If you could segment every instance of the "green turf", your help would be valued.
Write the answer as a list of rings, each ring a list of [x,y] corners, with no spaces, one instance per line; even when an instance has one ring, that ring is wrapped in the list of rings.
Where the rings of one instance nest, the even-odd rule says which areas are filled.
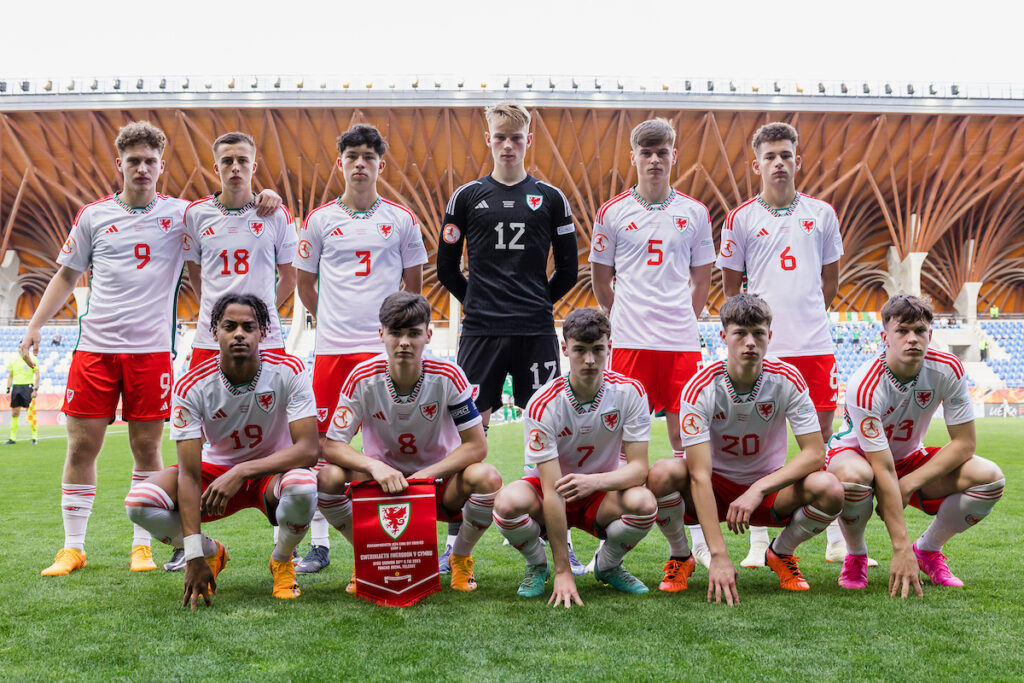
[[[578,579],[584,606],[567,611],[514,596],[524,567],[520,556],[491,528],[475,551],[479,590],[469,595],[445,589],[412,609],[390,609],[366,604],[343,593],[351,567],[350,547],[332,531],[333,563],[324,574],[299,578],[304,594],[297,601],[274,601],[267,566],[272,532],[260,514],[249,510],[204,529],[230,546],[232,561],[221,577],[214,607],[193,614],[179,608],[182,574],[127,572],[130,531],[122,503],[129,479],[130,459],[124,426],[113,426],[99,461],[99,487],[87,541],[88,567],[65,578],[41,578],[37,573],[51,561],[63,538],[58,503],[64,439],[50,438],[0,448],[5,471],[0,489],[3,553],[1,567],[0,679],[236,680],[240,679],[473,680],[849,680],[1024,679],[1024,648],[1020,647],[1024,592],[1019,582],[1024,458],[1014,445],[1022,432],[1017,420],[979,420],[979,452],[999,463],[1007,477],[1006,496],[987,520],[946,545],[954,572],[968,583],[962,590],[925,586],[924,600],[893,600],[885,592],[889,551],[882,525],[874,518],[869,527],[869,548],[883,566],[870,570],[870,588],[852,594],[835,585],[839,568],[823,561],[824,538],[814,539],[800,549],[802,569],[813,589],[803,594],[784,593],[770,570],[741,570],[739,608],[705,604],[707,573],[699,567],[686,593],[666,596],[655,589],[668,546],[657,530],[626,557],[626,566],[653,589],[647,596],[625,596],[597,586],[591,575]],[[499,425],[490,431],[490,459],[508,481],[521,473],[521,428]],[[664,421],[656,423],[653,457],[668,455]],[[912,539],[927,525],[927,517],[914,509],[907,514]],[[577,530],[574,534],[581,557],[588,558],[597,541]],[[745,554],[745,539],[728,539],[734,562]],[[928,442],[942,443],[945,428],[936,422]],[[158,563],[169,558],[168,548],[156,547]],[[165,462],[174,462],[173,447],[165,443]],[[43,436],[59,436],[60,428],[45,428]]]

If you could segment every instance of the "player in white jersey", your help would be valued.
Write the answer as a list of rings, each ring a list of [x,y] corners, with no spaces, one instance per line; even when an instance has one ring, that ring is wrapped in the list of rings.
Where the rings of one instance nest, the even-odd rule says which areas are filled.
[[[950,572],[941,548],[953,535],[965,531],[988,515],[1003,494],[1005,479],[997,464],[975,455],[976,441],[973,407],[963,366],[955,355],[930,349],[933,313],[928,303],[918,297],[898,294],[882,307],[884,352],[860,368],[850,380],[846,393],[846,411],[842,429],[830,441],[828,469],[844,483],[845,500],[840,523],[848,548],[839,582],[844,588],[857,589],[867,587],[867,550],[863,533],[872,511],[872,495],[877,496],[877,510],[884,522],[893,546],[889,588],[890,595],[908,596],[911,586],[918,596],[922,595],[918,570],[925,573],[935,585],[960,586],[964,583]],[[935,517],[933,521],[912,546],[909,540],[903,510],[909,504]],[[932,418],[941,404],[950,440],[944,447],[925,447],[922,441]]]
[[[676,161],[675,130],[667,120],[658,118],[640,123],[631,133],[630,161],[637,169],[637,185],[607,201],[598,212],[593,231],[590,256],[593,288],[599,304],[609,313],[614,334],[610,369],[640,381],[646,391],[652,412],[665,410],[670,443],[676,456],[682,456],[678,417],[680,393],[684,384],[700,368],[701,358],[697,320],[707,301],[714,251],[709,212],[703,204],[671,188],[670,173]]]
[[[650,415],[646,395],[640,382],[605,368],[612,329],[606,314],[594,309],[575,309],[563,322],[562,353],[569,358],[569,373],[544,384],[529,401],[524,416],[525,464],[536,466],[536,474],[510,483],[499,492],[494,507],[494,518],[506,540],[523,554],[528,566],[517,594],[526,598],[543,596],[546,580],[551,574],[540,536],[546,530],[556,573],[549,605],[582,605],[570,566],[566,530],[572,525],[604,540],[595,559],[594,574],[598,581],[630,594],[648,593],[647,587],[622,567],[623,556],[645,537],[653,525],[658,511],[653,494],[642,486],[648,471],[648,444],[650,436]],[[619,466],[619,451],[625,452],[626,464]]]
[[[273,597],[288,599],[300,596],[291,554],[305,534],[316,507],[316,476],[309,468],[316,464],[318,448],[313,393],[309,376],[299,358],[258,348],[269,329],[270,315],[260,296],[233,294],[218,299],[211,313],[211,325],[221,353],[186,373],[174,386],[170,437],[177,442],[178,464],[159,472],[132,489],[125,502],[129,517],[165,543],[184,549],[186,561],[183,604],[195,609],[201,596],[209,606],[216,589],[216,578],[230,557],[222,544],[201,533],[201,523],[223,518],[248,507],[258,509],[281,530],[269,563],[274,582]]]
[[[338,137],[338,165],[346,187],[341,197],[308,213],[300,233],[296,261],[299,298],[317,321],[313,384],[317,400],[318,426],[321,438],[326,432],[342,386],[354,366],[383,352],[376,322],[378,309],[385,296],[401,289],[418,294],[422,287],[422,265],[428,261],[418,220],[408,208],[379,196],[377,189],[378,174],[385,169],[387,144],[375,127],[359,123]],[[328,524],[318,513],[311,529],[311,548],[300,564],[299,573],[317,572],[329,564]]]
[[[191,284],[199,296],[200,306],[190,368],[194,368],[220,351],[210,331],[210,314],[214,303],[227,294],[255,294],[263,300],[271,314],[269,331],[261,346],[265,350],[285,351],[277,309],[295,290],[295,271],[291,264],[295,254],[296,236],[294,222],[288,209],[283,206],[265,218],[256,215],[256,197],[252,189],[252,177],[257,167],[255,141],[245,133],[232,132],[220,136],[213,143],[214,169],[221,179],[221,192],[193,202],[185,210],[185,257]]]
[[[406,490],[408,478],[444,479],[437,492],[438,520],[463,519],[451,556],[451,588],[462,591],[476,590],[471,551],[491,522],[494,497],[501,486],[501,476],[492,465],[484,463],[487,447],[481,419],[472,398],[472,388],[461,369],[453,363],[422,357],[431,336],[429,302],[419,293],[395,292],[384,299],[379,311],[379,335],[386,353],[358,365],[350,374],[341,391],[322,452],[329,463],[319,472],[320,508],[326,519],[352,542],[351,501],[344,493],[347,480],[374,479],[389,494]],[[362,453],[354,449],[349,443],[362,430]],[[347,590],[355,592],[355,574]]]
[[[826,442],[831,435],[838,393],[838,374],[827,311],[838,290],[839,268],[843,247],[836,212],[830,204],[796,191],[795,177],[803,162],[797,153],[798,133],[790,124],[775,122],[759,127],[752,138],[753,170],[761,179],[761,192],[731,211],[724,222],[717,266],[722,269],[724,293],[728,298],[740,292],[746,278],[746,290],[763,297],[771,307],[774,323],[768,353],[797,367],[808,385],[817,412],[822,435]],[[743,566],[760,566],[768,531],[754,527],[751,534],[751,551]],[[845,553],[839,532],[834,524],[829,533],[830,547],[825,556],[830,561],[840,561]]]
[[[660,590],[672,592],[684,589],[695,564],[683,534],[684,516],[699,520],[711,552],[708,598],[737,605],[736,571],[729,559],[720,524],[723,520],[734,533],[742,533],[753,524],[785,528],[766,549],[765,563],[778,575],[783,590],[808,590],[793,553],[799,544],[819,533],[838,515],[842,504],[842,488],[835,477],[821,471],[826,451],[806,384],[794,366],[765,356],[771,334],[772,311],[760,296],[744,293],[728,299],[721,309],[722,337],[728,347],[728,359],[708,365],[688,382],[681,397],[681,431],[687,457],[658,460],[651,469],[647,487],[658,497],[658,522],[669,541],[671,555]],[[787,419],[801,451],[787,463]]]

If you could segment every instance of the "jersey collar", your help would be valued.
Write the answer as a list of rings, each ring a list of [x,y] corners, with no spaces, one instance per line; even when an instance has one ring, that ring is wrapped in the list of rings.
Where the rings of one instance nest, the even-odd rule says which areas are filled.
[[[767,211],[776,217],[784,217],[791,216],[794,212],[799,202],[800,197],[800,193],[796,192],[793,200],[789,206],[781,209],[774,208],[765,201],[759,193],[756,198],[759,204]]]
[[[657,203],[652,203],[645,200],[637,191],[636,186],[632,186],[629,191],[632,198],[644,208],[648,211],[664,211],[673,201],[677,194],[674,188],[670,188],[670,193],[664,201]]]
[[[255,195],[252,200],[241,207],[237,208],[229,208],[224,206],[220,201],[218,195],[213,195],[212,200],[215,207],[225,216],[238,216],[244,214],[255,207]]]
[[[886,361],[886,354],[883,350],[879,357],[883,364],[885,371],[885,376],[889,383],[901,394],[905,394],[910,391],[915,387],[920,376],[920,372],[912,379],[905,383],[899,380],[890,370]]]
[[[336,201],[337,205],[351,218],[356,219],[366,219],[370,218],[383,202],[379,195],[376,200],[371,206],[370,208],[364,211],[359,211],[348,206],[342,202],[341,197],[338,197]]]
[[[756,398],[759,392],[763,382],[764,373],[763,368],[749,393],[741,394],[735,390],[727,371],[724,375],[725,384],[732,403],[736,404],[743,403],[753,402]]]
[[[607,383],[602,374],[602,381],[601,385],[592,401],[585,403],[580,402],[575,395],[570,385],[568,372],[564,377],[564,382],[563,391],[567,400],[578,415],[582,415],[588,413],[597,411],[604,396]]]
[[[263,364],[262,359],[253,378],[247,382],[237,385],[232,384],[226,377],[218,364],[218,373],[225,388],[233,395],[240,396],[255,390],[261,375]]]
[[[421,373],[419,378],[410,393],[406,395],[399,394],[391,378],[389,367],[386,367],[385,378],[386,387],[393,402],[397,404],[412,404],[416,402],[424,381],[425,371],[421,369]]]
[[[120,199],[119,194],[115,192],[112,196],[114,203],[128,213],[135,215],[149,213],[156,205],[160,195],[155,195],[152,201],[144,207],[132,207]]]

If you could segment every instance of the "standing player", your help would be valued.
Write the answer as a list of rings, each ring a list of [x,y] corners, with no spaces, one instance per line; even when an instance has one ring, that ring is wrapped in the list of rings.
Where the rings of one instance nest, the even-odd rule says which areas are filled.
[[[38,424],[34,420],[31,410],[31,406],[37,394],[40,380],[40,370],[34,358],[31,365],[19,355],[12,355],[8,365],[8,377],[7,392],[10,396],[11,415],[10,436],[5,445],[11,445],[16,443],[20,412],[23,407],[28,410],[33,445],[37,444],[38,438]]]
[[[797,591],[808,590],[793,553],[799,544],[822,532],[842,508],[842,488],[835,477],[821,470],[826,452],[807,385],[795,367],[765,356],[771,335],[772,311],[760,296],[744,293],[728,299],[721,309],[722,337],[728,347],[728,360],[713,363],[694,376],[684,388],[681,403],[681,429],[686,458],[658,460],[651,470],[647,485],[659,500],[659,523],[669,541],[671,555],[660,590],[671,592],[685,590],[695,564],[689,553],[683,528],[685,511],[699,521],[710,548],[708,598],[721,602],[722,592],[729,605],[738,603],[736,572],[729,559],[719,523],[724,521],[734,533],[742,533],[752,524],[785,527],[765,552],[764,562],[779,576],[782,589]],[[787,418],[801,452],[787,463]]]
[[[594,578],[623,592],[638,594],[649,592],[646,586],[622,567],[623,556],[646,536],[658,516],[655,498],[643,485],[648,471],[648,445],[650,434],[650,416],[647,398],[639,382],[605,368],[609,351],[611,326],[606,314],[590,308],[573,310],[564,320],[562,351],[569,359],[569,375],[555,378],[536,392],[526,408],[524,425],[526,464],[536,466],[536,473],[504,486],[496,499],[494,517],[503,535],[526,559],[527,567],[517,594],[524,597],[541,597],[550,571],[540,536],[546,528],[555,570],[554,587],[548,604],[582,605],[569,562],[566,532],[571,525],[605,540],[595,556]],[[619,467],[619,453],[625,451],[626,463]]]
[[[387,295],[401,289],[418,294],[422,286],[422,264],[428,261],[417,217],[404,206],[378,196],[377,179],[385,167],[387,144],[375,127],[359,123],[338,137],[338,166],[346,183],[344,193],[337,199],[308,213],[300,235],[296,261],[299,298],[317,320],[313,386],[317,401],[318,430],[323,441],[342,386],[354,366],[383,352],[376,319],[378,308]],[[329,540],[327,523],[318,512],[311,529],[311,550],[299,565],[299,573],[317,572],[329,564]]]
[[[858,589],[867,586],[867,550],[863,533],[872,511],[872,495],[878,495],[877,509],[887,528],[893,548],[889,587],[891,595],[907,596],[911,587],[921,596],[919,569],[936,585],[961,587],[964,583],[950,572],[942,549],[947,540],[984,519],[1002,496],[1005,480],[997,464],[975,455],[976,441],[973,407],[964,369],[957,356],[930,349],[933,313],[929,305],[917,296],[899,295],[889,300],[882,309],[884,352],[864,365],[851,377],[846,394],[846,408],[843,427],[830,443],[828,470],[842,481],[846,496],[840,522],[848,550],[838,582],[843,588]],[[908,503],[934,516],[934,520],[912,546],[909,540],[903,512]],[[924,447],[922,440],[940,403],[951,441],[943,447]]]
[[[675,458],[684,456],[679,429],[679,402],[682,388],[701,366],[701,356],[697,320],[706,303],[715,253],[708,210],[703,204],[671,188],[670,173],[676,160],[675,131],[668,121],[659,118],[641,122],[631,133],[630,163],[637,168],[637,185],[606,202],[597,213],[590,255],[593,288],[599,304],[610,314],[615,335],[610,368],[640,381],[646,391],[652,412],[665,411],[670,444]]]
[[[174,386],[171,438],[177,442],[178,464],[162,471],[132,489],[125,501],[129,517],[164,542],[184,549],[186,561],[183,604],[195,609],[201,596],[209,606],[216,589],[216,578],[230,557],[222,544],[201,533],[201,523],[223,518],[245,508],[256,508],[281,530],[270,560],[274,597],[288,599],[300,596],[291,554],[306,532],[316,508],[316,478],[310,469],[316,462],[318,448],[311,381],[301,361],[290,355],[258,349],[271,325],[267,307],[259,296],[234,294],[222,297],[212,307],[210,323],[221,353],[187,372]]]
[[[526,173],[525,154],[532,141],[529,112],[518,104],[503,101],[484,110],[488,128],[484,135],[493,159],[492,173],[458,188],[447,203],[442,233],[437,250],[437,276],[441,284],[462,303],[464,313],[457,360],[479,392],[476,401],[486,430],[491,412],[501,406],[501,390],[507,373],[512,376],[515,404],[522,409],[534,392],[560,374],[558,341],[555,333],[552,306],[576,284],[578,267],[576,233],[569,203],[561,190]],[[464,242],[467,250],[469,272],[466,278],[460,268]],[[555,270],[550,280],[547,275],[548,253],[553,253]],[[584,569],[577,561],[578,572]]]
[[[795,176],[801,167],[801,157],[797,154],[798,134],[790,124],[778,122],[761,126],[752,137],[753,170],[761,179],[761,192],[730,212],[723,227],[718,265],[722,270],[724,291],[727,298],[739,293],[746,277],[746,290],[761,296],[771,308],[775,322],[769,352],[797,368],[808,385],[824,441],[831,436],[838,391],[837,369],[827,310],[838,290],[839,262],[843,249],[837,214],[831,205],[795,190]],[[760,566],[768,540],[766,528],[751,528],[751,548],[742,566]],[[837,529],[825,555],[829,561],[839,560],[846,553]]]
[[[387,355],[366,361],[355,367],[342,388],[323,450],[328,463],[319,473],[320,507],[326,518],[352,542],[351,501],[344,493],[347,480],[372,478],[389,494],[406,490],[408,478],[443,478],[437,493],[437,519],[462,520],[450,557],[452,589],[463,591],[476,590],[471,551],[491,523],[494,494],[501,488],[501,476],[493,466],[483,463],[488,448],[479,415],[472,399],[472,387],[456,364],[422,357],[431,336],[429,302],[419,293],[397,292],[386,297],[379,311],[379,335]],[[362,453],[349,444],[360,428],[362,432]],[[355,592],[355,572],[348,592]]]

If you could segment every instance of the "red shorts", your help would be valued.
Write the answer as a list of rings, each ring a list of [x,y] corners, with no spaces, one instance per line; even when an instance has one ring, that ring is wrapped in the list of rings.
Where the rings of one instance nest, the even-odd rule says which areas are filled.
[[[583,500],[570,503],[566,503],[566,515],[568,528],[576,527],[598,538],[605,538],[604,530],[598,525],[596,520],[599,506],[608,492],[599,491],[592,494]],[[539,498],[543,500],[542,484],[539,478],[527,476],[521,479],[534,488]]]
[[[898,479],[916,470],[929,461],[943,447],[923,447],[923,448],[894,463]],[[930,515],[935,515],[945,498],[926,499],[921,496],[920,491],[916,491],[909,500],[910,505],[917,508]],[[826,462],[830,463],[832,458],[844,451],[850,451],[860,456],[865,457],[860,449],[846,447],[829,450]]]
[[[229,502],[223,515],[214,516],[203,513],[201,521],[207,522],[226,517],[246,508],[255,508],[261,511],[271,523],[276,525],[276,504],[271,507],[266,499],[266,493],[277,474],[247,480]],[[206,490],[215,479],[231,469],[231,467],[202,462],[202,491]],[[173,467],[178,468],[177,463]]]
[[[719,521],[725,521],[730,504],[737,498],[748,490],[750,485],[736,483],[712,471],[712,486],[716,502]],[[759,526],[783,527],[788,524],[790,517],[781,518],[774,513],[773,506],[779,492],[774,492],[765,496],[758,507],[754,511],[750,520],[750,525]],[[695,511],[687,510],[684,514],[684,520],[686,524],[694,524],[698,522]]]
[[[827,355],[784,357],[778,359],[797,367],[808,386],[810,397],[817,411],[833,411],[837,408],[838,388],[838,371],[835,357],[832,353]]]
[[[170,352],[142,353],[98,353],[78,350],[74,352],[68,376],[62,412],[72,417],[114,419],[119,397],[122,401],[122,418],[127,421],[147,421],[166,420],[170,414],[170,394],[173,383],[173,372]]]
[[[435,490],[436,500],[436,513],[438,522],[461,522],[462,518],[461,509],[456,511],[451,511],[444,507],[443,502],[444,494],[448,486],[451,481],[451,477],[443,479],[441,483],[437,485]]]
[[[318,432],[325,435],[330,424],[330,418],[336,407],[342,386],[350,373],[355,366],[364,361],[375,357],[380,354],[371,352],[339,355],[316,355],[314,359],[313,376],[313,388],[317,409]]]
[[[620,348],[613,348],[611,356],[610,366],[612,370],[637,380],[643,385],[647,393],[651,412],[658,412],[664,410],[670,413],[678,413],[680,409],[680,399],[682,390],[687,381],[699,370],[702,364],[701,352],[686,352]]]
[[[191,358],[189,364],[189,371],[195,368],[200,364],[211,358],[219,356],[219,349],[215,349],[193,348]],[[261,349],[274,353],[286,353],[284,347],[271,349]]]

